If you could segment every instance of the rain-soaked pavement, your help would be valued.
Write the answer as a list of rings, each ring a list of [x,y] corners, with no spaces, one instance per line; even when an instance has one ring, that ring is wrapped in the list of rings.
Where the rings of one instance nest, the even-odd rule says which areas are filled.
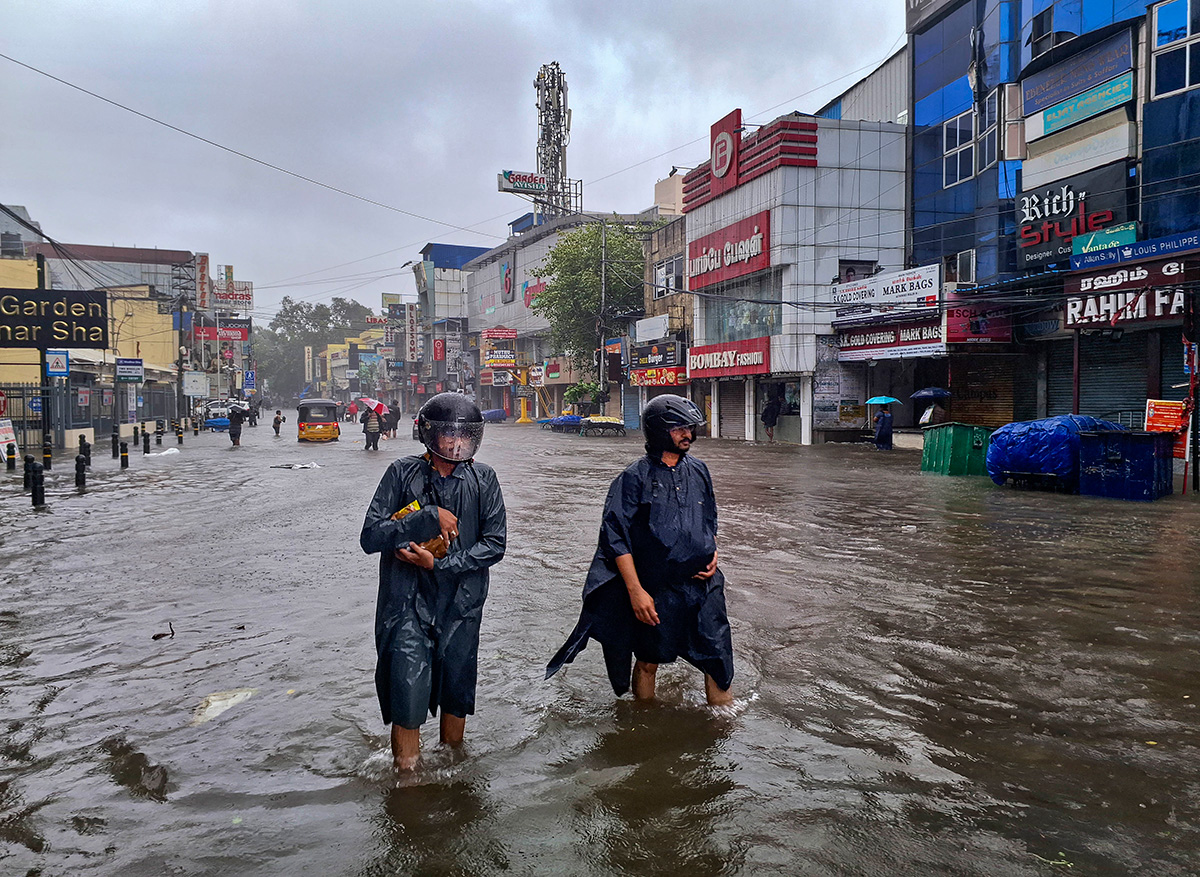
[[[376,559],[360,553],[356,538],[369,497],[391,457],[418,447],[404,436],[367,455],[355,430],[340,444],[302,446],[260,424],[235,450],[222,435],[188,436],[181,454],[133,458],[125,474],[100,446],[87,494],[76,495],[65,457],[50,475],[49,511],[34,515],[16,477],[0,470],[0,872],[7,874],[494,875],[1190,875],[1200,872],[1200,754],[1197,750],[1200,506],[1187,496],[1140,504],[995,488],[987,480],[921,476],[915,452],[875,453],[866,446],[782,447],[700,440],[696,449],[715,475],[737,667],[735,709],[715,716],[703,704],[699,674],[683,665],[663,669],[657,707],[613,700],[596,646],[547,684],[542,668],[573,625],[608,481],[641,450],[638,438],[582,438],[511,425],[490,427],[480,457],[497,468],[509,508],[509,553],[494,570],[483,630],[478,714],[468,721],[465,758],[438,750],[435,723],[426,724],[424,763],[411,778],[394,778],[372,686]],[[285,471],[271,465],[313,461],[322,468]]]

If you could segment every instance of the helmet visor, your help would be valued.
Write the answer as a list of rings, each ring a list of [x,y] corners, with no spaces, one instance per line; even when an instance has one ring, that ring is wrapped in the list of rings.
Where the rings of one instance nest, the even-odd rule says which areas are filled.
[[[482,442],[484,422],[455,422],[430,420],[426,422],[425,434],[426,446],[434,454],[444,459],[454,462],[460,462],[471,459],[476,453]]]

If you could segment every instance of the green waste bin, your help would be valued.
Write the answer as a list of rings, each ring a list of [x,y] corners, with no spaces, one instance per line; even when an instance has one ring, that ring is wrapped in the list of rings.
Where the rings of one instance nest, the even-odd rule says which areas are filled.
[[[970,475],[975,476],[987,476],[986,457],[992,429],[984,427],[952,422],[924,427],[923,440],[922,471],[954,476]]]

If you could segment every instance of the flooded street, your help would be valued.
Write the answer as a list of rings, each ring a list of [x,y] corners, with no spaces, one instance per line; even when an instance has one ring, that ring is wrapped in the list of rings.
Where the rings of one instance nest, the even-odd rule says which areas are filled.
[[[644,708],[612,696],[597,643],[547,683],[543,667],[574,625],[608,482],[641,451],[641,438],[582,438],[511,425],[489,426],[479,458],[497,469],[509,511],[508,555],[493,571],[482,636],[477,714],[469,719],[463,756],[438,749],[436,721],[425,724],[423,762],[414,775],[396,780],[375,696],[373,622],[378,562],[357,547],[364,510],[387,464],[420,448],[404,434],[367,455],[355,425],[334,445],[298,445],[292,412],[281,440],[263,422],[235,450],[224,435],[187,436],[180,454],[144,457],[136,449],[124,474],[100,444],[86,495],[77,495],[65,455],[48,478],[48,511],[35,515],[15,473],[0,473],[0,872],[15,875],[428,875],[1191,875],[1200,872],[1200,755],[1197,732],[1200,565],[1200,504],[1178,494],[1150,505],[998,488],[986,480],[921,475],[916,452],[875,453],[869,446],[762,446],[702,439],[694,450],[714,474],[736,663],[735,708],[716,716],[704,705],[700,673],[682,664],[660,671],[660,704]],[[272,465],[315,462],[320,469],[275,469]]]

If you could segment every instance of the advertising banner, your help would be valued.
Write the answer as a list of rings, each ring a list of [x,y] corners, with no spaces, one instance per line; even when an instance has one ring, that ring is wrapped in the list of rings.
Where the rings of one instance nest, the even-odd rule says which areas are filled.
[[[209,378],[206,373],[197,371],[184,371],[183,391],[185,396],[194,397],[206,397],[210,395],[209,390]]]
[[[1097,231],[1079,235],[1072,239],[1073,256],[1102,250],[1113,247],[1130,244],[1136,242],[1138,230],[1136,222],[1130,222]]]
[[[1072,254],[1072,239],[1078,235],[1093,232],[1132,220],[1127,168],[1123,161],[1067,179],[1045,188],[1022,192],[1017,201],[1019,267],[1027,269],[1069,260]]]
[[[949,343],[1006,343],[1012,341],[1012,322],[1008,307],[949,293],[946,298],[945,315],[945,340]]]
[[[770,267],[770,211],[766,210],[689,243],[688,252],[689,289],[699,289],[729,279],[750,274]]]
[[[1159,257],[1177,256],[1185,253],[1200,251],[1200,232],[1190,232],[1146,241],[1137,242],[1109,249],[1072,256],[1071,263],[1072,270],[1077,270],[1135,261]]]
[[[770,373],[770,337],[761,337],[754,339],[690,348],[687,358],[687,372],[689,379],[697,379]]]
[[[710,127],[710,172],[711,176],[710,191],[713,196],[719,195],[737,186],[739,181],[739,158],[741,139],[741,133],[743,129],[741,109],[736,109]]]
[[[1133,54],[1131,32],[1126,30],[1092,47],[1021,81],[1024,115],[1029,116],[1084,92],[1121,74],[1132,69]]]
[[[544,386],[545,380],[545,368],[541,365],[529,366],[528,373],[528,381],[530,386],[537,387]]]
[[[248,281],[227,280],[215,282],[212,294],[212,305],[215,309],[245,312],[253,309],[253,284]]]
[[[312,346],[304,346],[304,378],[307,384],[313,380],[313,350]]]
[[[837,309],[835,321],[856,321],[884,314],[892,314],[897,317],[927,311],[936,311],[939,306],[941,287],[941,265],[935,264],[918,268],[882,273],[860,280],[834,285],[832,293],[833,302]]]
[[[1066,298],[1064,325],[1069,328],[1097,325],[1114,326],[1118,323],[1163,320],[1182,316],[1187,294],[1183,286],[1200,278],[1200,269],[1181,260],[1162,260],[1075,276],[1069,276],[1063,281]]]
[[[209,264],[209,255],[205,253],[197,253],[195,257],[196,271],[196,300],[199,309],[206,310],[211,307],[211,290]]]
[[[1145,430],[1151,432],[1173,432],[1178,434],[1174,444],[1173,457],[1177,459],[1190,459],[1189,453],[1190,445],[1190,420],[1185,402],[1148,399],[1146,403],[1145,422]]]
[[[483,329],[481,334],[483,342],[483,359],[484,365],[490,368],[516,368],[515,344],[517,336],[516,330],[502,327]]]
[[[548,178],[545,174],[508,170],[503,170],[498,175],[498,192],[513,192],[531,194],[545,194],[548,190]]]
[[[649,386],[658,387],[688,384],[687,369],[681,365],[672,367],[641,369],[634,369],[629,372],[629,382],[632,387]]]
[[[493,371],[492,378],[492,386],[510,386],[513,382],[513,376],[511,371],[501,369]]]
[[[406,361],[416,363],[419,359],[418,313],[416,304],[407,304],[405,319],[406,343]]]
[[[1030,191],[1131,156],[1136,144],[1136,128],[1124,111],[1115,111],[1087,121],[1068,130],[1046,137],[1028,146],[1028,154],[1022,164],[1022,185]]]
[[[677,342],[672,341],[648,345],[630,347],[630,369],[640,369],[670,367],[682,364],[681,345]]]
[[[1026,141],[1030,142],[1123,105],[1134,99],[1134,77],[1131,71],[1033,115],[1026,119]]]
[[[433,341],[433,361],[444,361],[446,357],[445,353],[446,349],[446,344],[445,339],[439,338],[435,338]],[[513,364],[515,365],[515,360]]]
[[[871,327],[843,332],[838,335],[839,361],[860,361],[945,355],[947,351],[942,322],[938,319]]]
[[[43,349],[52,345],[88,349],[103,349],[108,347],[108,320],[107,293],[103,291],[3,288],[0,292],[0,347]]]
[[[196,340],[207,341],[246,341],[250,338],[251,322],[250,318],[220,318],[220,325],[203,326],[195,325],[193,329],[193,334]]]

